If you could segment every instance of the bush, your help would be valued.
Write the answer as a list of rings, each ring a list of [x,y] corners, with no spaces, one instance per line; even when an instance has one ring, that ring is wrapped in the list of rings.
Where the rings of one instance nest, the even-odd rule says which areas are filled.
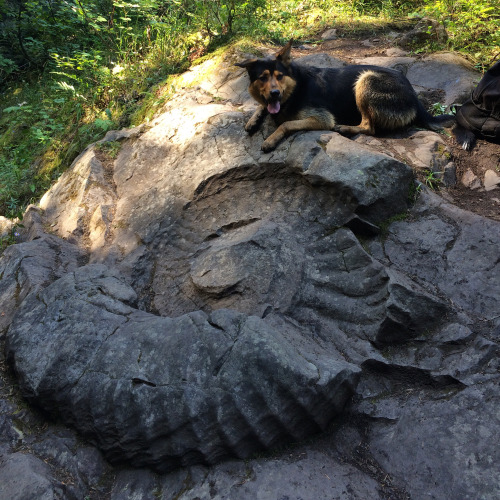
[[[500,12],[498,0],[426,0],[422,12],[442,21],[449,35],[449,49],[460,51],[474,60],[479,68],[486,69],[493,64],[493,58],[500,53]]]

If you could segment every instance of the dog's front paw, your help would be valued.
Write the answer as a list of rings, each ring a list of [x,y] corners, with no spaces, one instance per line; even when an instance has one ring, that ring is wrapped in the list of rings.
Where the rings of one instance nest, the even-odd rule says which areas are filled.
[[[264,153],[268,153],[272,151],[276,148],[276,143],[274,140],[270,140],[268,139],[264,141],[261,147],[261,149]]]
[[[264,119],[268,113],[266,107],[260,106],[248,121],[245,126],[245,131],[251,135],[255,133],[261,126]]]
[[[245,126],[245,130],[248,134],[253,135],[260,127],[260,123],[255,120],[251,119],[250,119]]]

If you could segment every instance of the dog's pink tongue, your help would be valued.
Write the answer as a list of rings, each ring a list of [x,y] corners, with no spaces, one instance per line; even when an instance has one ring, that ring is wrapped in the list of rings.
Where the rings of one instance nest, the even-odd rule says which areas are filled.
[[[269,113],[274,114],[278,113],[280,110],[280,104],[278,100],[277,102],[273,103],[269,103],[267,107]]]

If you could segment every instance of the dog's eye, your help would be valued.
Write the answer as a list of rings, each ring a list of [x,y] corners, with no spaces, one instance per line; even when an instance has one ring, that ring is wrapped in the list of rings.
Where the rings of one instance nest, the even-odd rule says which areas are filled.
[[[278,81],[282,80],[284,75],[282,74],[278,74],[276,77],[276,78]]]
[[[267,82],[268,78],[267,75],[263,75],[259,77],[259,80],[264,83]]]

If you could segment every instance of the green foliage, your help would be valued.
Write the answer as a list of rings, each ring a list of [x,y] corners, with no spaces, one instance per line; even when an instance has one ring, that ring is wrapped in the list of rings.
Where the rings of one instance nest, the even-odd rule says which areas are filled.
[[[432,104],[430,111],[432,115],[441,115],[445,113],[446,113],[447,106],[439,102]]]
[[[431,170],[425,170],[424,173],[424,179],[426,186],[433,190],[438,190],[442,181],[439,176],[442,173],[438,172],[435,172]]]
[[[500,54],[500,5],[498,0],[425,0],[421,13],[439,20],[443,23],[449,36],[448,49],[460,51],[475,61],[478,69],[486,69],[492,64],[494,56]]]
[[[7,234],[0,236],[0,255],[6,247],[17,242],[20,235],[19,230],[23,225],[18,223],[19,224],[14,224]]]
[[[107,156],[112,159],[116,159],[121,148],[120,142],[114,141],[107,141],[105,142],[100,142],[96,144],[96,150],[103,152]]]

